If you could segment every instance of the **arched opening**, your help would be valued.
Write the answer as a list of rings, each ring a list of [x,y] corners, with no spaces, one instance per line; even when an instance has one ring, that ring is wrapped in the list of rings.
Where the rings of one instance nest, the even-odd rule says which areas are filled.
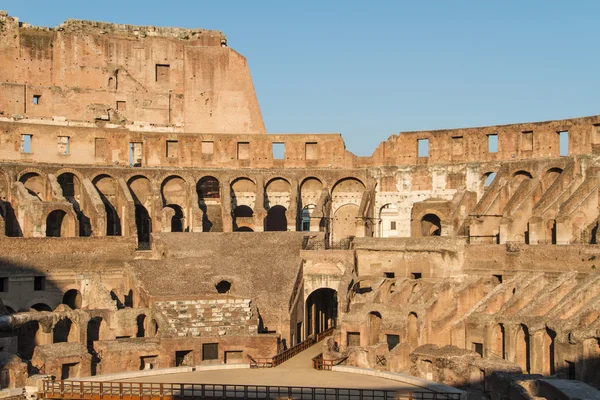
[[[220,184],[218,180],[211,176],[201,178],[197,183],[196,188],[198,199],[198,206],[203,213],[202,222],[202,232],[218,231],[222,231],[221,216],[220,191]]]
[[[369,345],[377,345],[380,341],[380,331],[382,322],[382,318],[380,312],[370,312],[368,318],[369,340]]]
[[[47,215],[46,222],[46,237],[59,237],[63,236],[63,222],[67,212],[60,210],[54,210]]]
[[[301,231],[310,231],[310,225],[312,213],[313,212],[315,208],[315,204],[309,204],[303,208],[302,213],[301,227]]]
[[[410,351],[413,351],[419,345],[418,334],[418,317],[416,313],[410,312],[407,318],[407,342],[409,345]]]
[[[425,214],[421,220],[421,224],[422,236],[441,236],[441,221],[439,217],[434,214]]]
[[[287,227],[286,208],[280,205],[277,205],[269,208],[265,222],[265,231],[287,231]]]
[[[70,289],[64,294],[62,303],[68,305],[71,309],[75,310],[76,309],[80,309],[82,306],[82,296],[80,292],[78,290],[74,289]]]
[[[286,209],[290,207],[291,197],[291,186],[289,182],[282,178],[274,178],[266,184],[264,192],[264,207],[268,211],[277,206],[282,207]],[[277,230],[287,230],[287,223],[285,229],[274,229]]]
[[[146,331],[145,327],[146,315],[142,314],[141,314],[136,317],[137,330],[136,337],[145,337]]]
[[[356,236],[356,225],[358,216],[359,206],[352,204],[347,204],[342,206],[335,211],[333,222],[333,240],[338,241],[348,237]]]
[[[338,309],[337,291],[329,288],[322,288],[316,290],[309,295],[306,301],[306,317],[307,337],[311,335],[320,333],[332,327],[336,326]]]
[[[44,303],[37,303],[33,305],[32,304],[31,309],[41,312],[44,311],[51,312],[52,310],[52,308],[48,305]]]
[[[253,224],[253,209],[245,205],[241,205],[234,208],[233,215],[234,231],[242,232],[253,231],[249,226]]]
[[[122,234],[121,227],[121,220],[116,208],[118,193],[118,185],[116,180],[108,175],[99,175],[92,181],[104,205],[106,214],[106,236],[119,236]]]
[[[497,173],[495,172],[488,172],[484,174],[483,175],[481,181],[482,181],[484,190],[490,187],[494,181],[496,177]]]
[[[62,190],[63,197],[70,203],[71,203],[79,221],[79,236],[91,236],[92,232],[92,228],[90,218],[85,215],[82,209],[82,204],[83,198],[82,194],[83,188],[79,179],[77,176],[71,173],[63,173],[56,178]]]
[[[65,318],[58,321],[55,325],[53,331],[53,343],[68,342],[70,336],[73,323],[69,318]]]
[[[138,240],[138,249],[150,249],[151,224],[151,220],[150,216],[148,212],[144,206],[140,204],[135,204],[135,212],[136,224]]]
[[[29,194],[37,198],[42,201],[45,201],[46,197],[46,190],[45,179],[37,173],[30,172],[32,173],[27,173],[20,177],[19,181],[22,182]]]
[[[216,289],[219,294],[226,294],[230,291],[231,287],[231,283],[225,280],[221,280],[216,286]]]
[[[183,210],[179,205],[175,204],[169,204],[164,208],[170,208],[173,210],[173,214],[170,220],[170,232],[183,232],[185,224],[184,219]]]
[[[530,373],[530,339],[528,327],[522,324],[517,328],[515,346],[515,363],[519,365],[522,368],[523,372]]]

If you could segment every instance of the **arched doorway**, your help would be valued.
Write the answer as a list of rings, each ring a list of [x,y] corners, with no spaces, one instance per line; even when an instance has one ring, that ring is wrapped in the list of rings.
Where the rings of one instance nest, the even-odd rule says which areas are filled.
[[[116,208],[118,193],[118,185],[115,179],[108,175],[100,175],[93,179],[93,183],[104,205],[106,213],[106,236],[121,236],[121,220]]]
[[[33,305],[32,304],[31,309],[41,312],[44,311],[51,312],[52,310],[52,308],[48,305],[44,303],[38,303]]]
[[[198,206],[203,213],[202,220],[202,232],[218,231],[222,231],[220,195],[220,184],[218,180],[211,176],[207,176],[200,179],[197,184],[196,188],[198,199]]]
[[[328,288],[322,288],[316,290],[309,295],[306,301],[306,319],[307,337],[311,335],[320,333],[336,325],[338,308],[337,292],[335,290]]]
[[[72,290],[69,290],[64,294],[62,303],[68,305],[71,309],[75,310],[76,309],[80,309],[82,306],[82,296],[81,294],[78,290],[74,289],[70,289]]]
[[[169,204],[164,208],[169,208],[173,210],[173,214],[170,220],[170,232],[183,232],[185,224],[184,216],[182,208],[176,204]]]
[[[358,216],[359,206],[352,204],[347,204],[342,206],[335,211],[333,223],[333,241],[339,241],[342,239],[356,235],[356,225]]]
[[[265,231],[287,231],[287,227],[286,208],[280,205],[277,205],[269,208],[265,222]]]
[[[72,173],[63,173],[56,178],[62,190],[63,197],[70,203],[71,203],[79,221],[79,236],[91,236],[92,232],[92,228],[90,218],[85,215],[83,211],[83,200],[82,191],[84,190],[78,177]]]
[[[368,317],[369,341],[369,345],[376,345],[380,342],[379,338],[382,321],[381,313],[377,312],[370,312]]]
[[[439,217],[434,214],[425,214],[421,220],[421,224],[422,236],[441,236],[441,221]]]
[[[46,237],[61,237],[62,229],[64,218],[66,216],[66,212],[62,210],[54,210],[47,215],[46,222]]]
[[[142,249],[146,248],[150,248],[151,221],[150,215],[144,206],[136,203],[135,208],[135,213],[136,223],[138,238],[138,248]]]
[[[254,230],[248,226],[253,224],[253,210],[248,206],[244,205],[240,205],[235,208],[233,214],[233,230],[238,232],[245,231],[252,231]]]

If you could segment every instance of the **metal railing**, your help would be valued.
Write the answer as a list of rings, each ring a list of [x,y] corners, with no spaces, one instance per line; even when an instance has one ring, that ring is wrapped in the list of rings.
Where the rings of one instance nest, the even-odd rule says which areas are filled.
[[[393,390],[310,387],[224,384],[157,383],[74,381],[59,381],[45,380],[40,398],[46,399],[109,400],[119,399],[128,400],[141,400],[145,399],[164,400],[180,400],[203,399],[209,400],[222,399],[284,399],[307,400],[394,400],[398,399],[419,400],[460,400],[460,394],[456,393],[416,392],[404,393]]]
[[[320,353],[312,359],[312,364],[314,369],[319,370],[332,370],[332,366],[338,365],[345,361],[348,357],[343,357],[338,359],[330,360],[324,360],[323,357],[323,353]]]
[[[255,358],[249,355],[248,356],[251,368],[268,368],[275,367],[279,365],[324,339],[332,334],[336,327],[331,327],[326,330],[310,337],[309,338],[270,358]]]

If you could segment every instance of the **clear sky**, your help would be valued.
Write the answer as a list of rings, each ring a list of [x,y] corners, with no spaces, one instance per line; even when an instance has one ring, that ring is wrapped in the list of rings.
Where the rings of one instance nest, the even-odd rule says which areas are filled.
[[[352,1],[311,1],[231,0],[227,1],[47,0],[0,0],[0,7],[23,21],[37,25],[54,26],[69,18],[144,25],[195,27],[222,30],[228,37],[228,45],[247,57],[268,133],[342,133],[348,149],[358,155],[370,155],[380,142],[401,131],[465,127],[556,119],[600,114],[600,51],[598,47],[600,36],[600,1],[509,0],[497,1]]]

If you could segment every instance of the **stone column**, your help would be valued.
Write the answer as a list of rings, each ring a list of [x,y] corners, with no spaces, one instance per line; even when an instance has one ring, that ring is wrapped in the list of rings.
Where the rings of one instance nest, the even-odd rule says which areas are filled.
[[[222,222],[223,232],[233,232],[232,202],[231,193],[231,187],[229,181],[229,177],[223,177],[220,182],[220,190],[222,218]]]
[[[299,184],[297,178],[293,177],[290,183],[290,203],[288,208],[286,212],[287,226],[288,231],[298,231],[298,222],[301,217],[298,212],[299,192]]]
[[[256,183],[256,194],[254,210],[254,223],[253,230],[256,232],[264,232],[264,222],[267,214],[264,203],[265,203],[265,190],[264,179],[261,175],[257,175],[255,179]]]

